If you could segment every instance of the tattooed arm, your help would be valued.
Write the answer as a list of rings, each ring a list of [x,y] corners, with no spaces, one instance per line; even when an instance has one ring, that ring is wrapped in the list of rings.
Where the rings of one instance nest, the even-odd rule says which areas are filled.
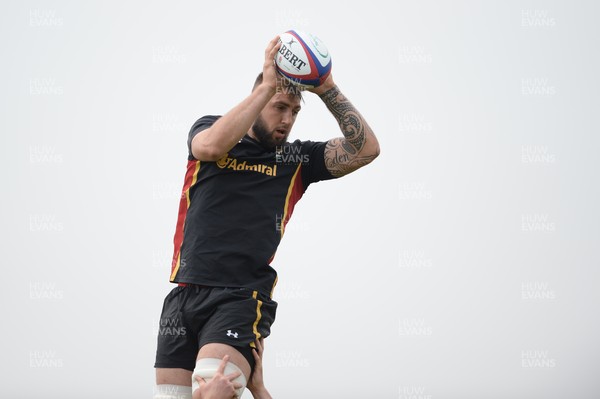
[[[330,75],[323,85],[309,90],[319,95],[337,121],[344,137],[335,138],[328,141],[325,150],[325,164],[330,173],[336,177],[343,176],[352,172],[369,163],[378,156],[380,151],[378,141],[370,127],[358,111],[341,92]]]

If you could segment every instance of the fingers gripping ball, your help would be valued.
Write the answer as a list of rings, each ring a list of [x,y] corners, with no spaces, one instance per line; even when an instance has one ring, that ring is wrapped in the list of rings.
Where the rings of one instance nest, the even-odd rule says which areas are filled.
[[[222,360],[215,358],[202,358],[197,361],[192,377],[192,392],[193,392],[200,387],[195,377],[200,377],[208,382],[212,379],[219,370]],[[243,392],[246,386],[247,382],[242,370],[237,367],[234,363],[228,362],[222,372],[225,376],[238,372],[240,375],[231,382],[238,383],[242,386],[236,390],[237,398],[241,398]]]
[[[280,35],[281,45],[278,52],[275,57],[275,61],[278,72],[298,86],[309,88],[317,87],[325,81],[331,72],[332,62],[328,49],[320,39],[312,34],[294,30],[290,30]]]

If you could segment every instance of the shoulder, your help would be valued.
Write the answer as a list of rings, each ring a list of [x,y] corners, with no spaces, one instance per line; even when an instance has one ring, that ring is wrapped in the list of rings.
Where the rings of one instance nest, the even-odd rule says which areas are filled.
[[[326,142],[318,142],[307,140],[302,140],[298,139],[290,143],[288,143],[289,146],[294,147],[300,148],[303,152],[310,152],[315,150],[316,148],[323,147],[323,149],[326,144]]]
[[[192,133],[198,130],[203,130],[211,126],[217,120],[222,116],[220,115],[204,115],[195,122],[192,126],[190,133]]]

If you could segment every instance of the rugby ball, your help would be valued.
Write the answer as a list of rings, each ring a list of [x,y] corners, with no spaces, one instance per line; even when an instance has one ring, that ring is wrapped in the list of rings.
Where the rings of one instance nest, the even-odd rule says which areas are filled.
[[[280,35],[280,39],[281,45],[278,52],[275,57],[275,61],[278,72],[294,84],[306,88],[313,88],[322,84],[327,78],[331,72],[332,62],[331,57],[327,48],[323,42],[317,37],[311,34],[295,30],[290,30]]]

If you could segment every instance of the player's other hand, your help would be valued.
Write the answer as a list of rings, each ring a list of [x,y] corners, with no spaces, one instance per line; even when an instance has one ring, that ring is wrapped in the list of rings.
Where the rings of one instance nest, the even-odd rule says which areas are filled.
[[[236,393],[236,389],[243,387],[238,383],[233,381],[240,375],[240,372],[236,372],[228,375],[224,375],[224,371],[230,356],[225,354],[214,377],[207,383],[202,377],[196,377],[200,387],[193,392],[192,399],[228,399],[237,398]]]
[[[256,349],[252,350],[255,362],[255,365],[253,373],[247,387],[251,392],[255,398],[266,399],[270,399],[271,397],[266,388],[264,384],[263,375],[263,366],[262,361],[264,349],[264,338],[259,338],[261,339],[255,341]]]
[[[313,88],[308,88],[307,90],[316,94],[320,96],[321,95],[327,91],[335,86],[335,84],[332,77],[332,74],[330,73],[326,80],[320,86]]]

